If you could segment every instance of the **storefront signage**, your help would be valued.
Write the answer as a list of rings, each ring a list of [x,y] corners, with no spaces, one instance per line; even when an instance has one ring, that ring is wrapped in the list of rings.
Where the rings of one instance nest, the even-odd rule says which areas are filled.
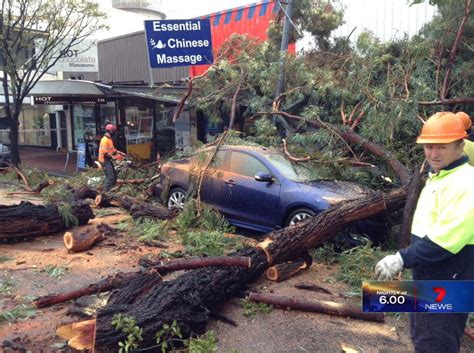
[[[84,39],[80,43],[73,46],[64,48],[60,45],[57,53],[53,56],[53,60],[59,57],[55,64],[47,72],[98,72],[98,60],[97,45],[95,41]],[[37,42],[37,46],[39,50],[44,46],[43,41],[39,40]]]
[[[56,105],[77,104],[106,104],[107,102],[106,98],[102,96],[33,96],[33,105]]]
[[[209,19],[195,19],[191,20],[149,20],[145,21],[145,30],[150,66],[152,68],[157,68],[179,66],[186,66],[212,64],[213,60],[212,45],[210,23]]]

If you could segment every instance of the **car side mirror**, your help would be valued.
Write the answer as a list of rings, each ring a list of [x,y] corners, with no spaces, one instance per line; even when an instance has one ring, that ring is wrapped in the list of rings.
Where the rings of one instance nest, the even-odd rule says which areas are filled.
[[[258,172],[254,177],[256,181],[263,182],[272,182],[274,181],[273,177],[269,174],[264,172]]]

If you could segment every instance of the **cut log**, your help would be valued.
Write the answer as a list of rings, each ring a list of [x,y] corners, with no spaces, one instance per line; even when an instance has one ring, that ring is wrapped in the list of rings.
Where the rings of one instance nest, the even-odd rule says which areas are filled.
[[[36,308],[45,308],[57,304],[66,302],[70,300],[79,298],[83,296],[106,292],[122,287],[135,277],[141,274],[138,272],[124,273],[120,272],[112,276],[108,276],[107,278],[83,288],[82,288],[69,292],[57,294],[52,294],[37,298],[33,303]],[[147,278],[154,283],[161,280],[161,276],[154,270],[147,271]]]
[[[22,202],[17,205],[7,205],[9,206],[0,205],[0,240],[23,240],[24,238],[48,235],[66,230],[68,228],[65,223],[56,205],[35,205],[29,202]],[[89,205],[83,201],[72,203],[71,212],[77,219],[79,225],[85,225],[89,220],[95,217]]]
[[[310,267],[312,263],[312,258],[308,255],[307,257],[303,257],[295,260],[294,261],[290,261],[272,266],[267,269],[266,274],[267,278],[273,281],[280,282],[285,280],[291,277],[297,273],[301,270],[306,269]]]
[[[249,295],[249,300],[257,302],[262,302],[280,307],[300,310],[305,311],[322,313],[332,315],[340,316],[369,321],[384,322],[384,317],[383,313],[367,313],[361,312],[361,308],[339,303],[327,301],[317,301],[315,300],[309,301],[301,299],[290,298],[282,296],[263,294],[251,292]]]
[[[322,244],[338,232],[333,229],[341,229],[353,222],[401,208],[406,195],[406,189],[399,189],[384,195],[380,194],[369,195],[358,200],[351,201],[319,214],[306,223],[283,229],[269,234],[269,244],[265,249],[279,249],[276,253],[265,251],[261,248],[249,248],[236,252],[234,256],[251,256],[251,269],[232,267],[215,267],[199,269],[185,273],[174,280],[159,283],[152,287],[145,286],[146,281],[132,281],[125,287],[113,292],[107,306],[97,312],[95,327],[95,352],[103,352],[116,349],[118,342],[126,339],[126,335],[114,329],[111,323],[114,315],[118,313],[135,318],[139,327],[143,329],[143,338],[142,347],[156,346],[155,335],[164,325],[176,320],[184,337],[189,337],[190,333],[201,334],[205,332],[210,313],[219,305],[236,296],[242,295],[248,284],[261,276],[268,266],[268,252],[274,264],[290,260],[312,248]]]
[[[325,294],[333,295],[333,293],[327,289],[319,285],[309,282],[302,282],[295,284],[295,286],[296,288],[301,289],[313,291],[327,293]]]
[[[66,249],[70,252],[80,252],[85,251],[92,247],[96,242],[99,242],[105,239],[105,236],[95,227],[89,227],[85,229],[77,229],[72,231],[68,231],[64,234],[63,238]]]

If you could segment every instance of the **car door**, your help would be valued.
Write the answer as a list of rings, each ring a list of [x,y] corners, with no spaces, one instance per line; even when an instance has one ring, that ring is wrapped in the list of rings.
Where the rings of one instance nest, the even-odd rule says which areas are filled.
[[[224,181],[222,168],[224,167],[226,160],[226,150],[219,150],[213,159],[203,178],[201,189],[201,200],[207,204],[210,205],[220,211],[221,209],[221,204]],[[200,170],[202,171],[207,164],[208,160],[212,156],[213,152],[208,152],[204,159],[200,164],[201,166]],[[200,178],[196,178],[197,183]]]
[[[242,222],[270,227],[277,226],[278,213],[280,189],[281,185],[278,179],[271,183],[267,182],[263,182],[255,180],[255,174],[262,172],[271,174],[270,169],[261,161],[249,153],[237,151],[229,151],[226,170],[223,173],[223,185],[222,206],[221,211],[226,214],[228,218]]]

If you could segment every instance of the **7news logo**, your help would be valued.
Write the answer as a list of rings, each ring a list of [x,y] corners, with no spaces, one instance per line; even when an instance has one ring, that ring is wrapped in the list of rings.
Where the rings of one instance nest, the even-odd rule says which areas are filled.
[[[447,291],[444,287],[434,287],[432,288],[435,293],[437,293],[437,297],[435,299],[434,303],[430,304],[425,304],[425,309],[433,310],[437,311],[438,310],[452,310],[453,308],[452,304],[448,303],[442,303]]]

